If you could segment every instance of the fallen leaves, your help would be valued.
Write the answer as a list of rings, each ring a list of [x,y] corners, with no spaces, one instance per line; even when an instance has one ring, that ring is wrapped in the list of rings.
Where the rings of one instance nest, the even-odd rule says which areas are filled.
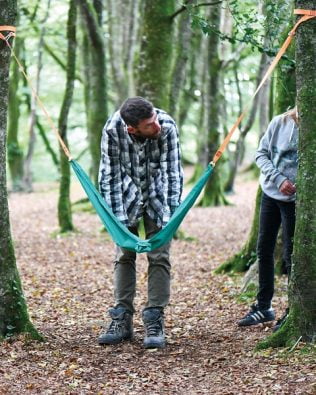
[[[290,354],[283,350],[268,350],[258,353],[253,352],[256,343],[270,333],[271,329],[266,326],[242,329],[236,328],[236,321],[249,307],[236,302],[241,278],[224,275],[218,276],[211,273],[215,267],[240,249],[247,235],[251,220],[257,182],[238,183],[235,195],[230,197],[233,206],[210,208],[192,208],[182,226],[187,236],[194,236],[194,241],[176,240],[172,246],[172,294],[170,306],[166,310],[166,329],[168,345],[164,350],[143,350],[143,329],[140,313],[146,301],[147,287],[147,261],[145,255],[138,256],[137,265],[137,285],[134,341],[111,347],[99,347],[97,337],[101,328],[108,320],[107,311],[113,300],[112,280],[114,247],[107,234],[100,232],[100,219],[87,213],[74,213],[74,222],[78,232],[62,237],[51,237],[57,228],[57,189],[48,189],[31,194],[15,194],[10,196],[11,219],[18,264],[32,320],[47,340],[43,343],[27,343],[22,339],[11,343],[5,342],[0,345],[0,394],[127,394],[265,394],[312,394],[316,390],[315,357],[301,353],[301,345]],[[285,285],[282,281],[274,303],[281,313],[286,304]],[[74,201],[82,196],[81,188],[74,186]]]

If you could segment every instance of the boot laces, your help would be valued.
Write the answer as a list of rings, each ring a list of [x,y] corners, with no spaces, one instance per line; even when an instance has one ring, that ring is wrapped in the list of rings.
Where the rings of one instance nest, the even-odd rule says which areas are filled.
[[[107,331],[108,334],[114,334],[118,331],[123,327],[123,320],[113,319]]]
[[[152,321],[147,324],[146,326],[147,332],[147,336],[159,336],[161,331],[161,326],[159,320],[155,320],[157,321]]]

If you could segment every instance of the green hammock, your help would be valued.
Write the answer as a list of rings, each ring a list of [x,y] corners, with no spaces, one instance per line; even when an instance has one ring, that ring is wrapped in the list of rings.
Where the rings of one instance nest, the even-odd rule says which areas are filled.
[[[200,178],[188,195],[175,211],[167,225],[163,228],[150,239],[143,240],[129,231],[116,217],[113,213],[80,165],[74,160],[70,160],[71,165],[81,184],[95,209],[107,230],[116,244],[123,248],[134,251],[138,253],[142,253],[154,250],[165,244],[172,239],[173,235],[178,228],[186,214],[193,205],[207,181],[213,170],[213,166],[209,164]]]

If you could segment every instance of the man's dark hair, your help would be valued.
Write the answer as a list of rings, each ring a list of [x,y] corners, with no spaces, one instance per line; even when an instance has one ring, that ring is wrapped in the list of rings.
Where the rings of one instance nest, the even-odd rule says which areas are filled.
[[[128,98],[122,105],[120,108],[120,114],[125,123],[133,127],[137,127],[140,121],[151,118],[154,112],[154,108],[151,102],[141,97],[137,96],[137,97]]]

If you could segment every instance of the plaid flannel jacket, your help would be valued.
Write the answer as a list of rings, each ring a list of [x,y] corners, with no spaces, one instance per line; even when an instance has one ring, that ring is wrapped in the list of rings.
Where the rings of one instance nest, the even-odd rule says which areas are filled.
[[[136,226],[145,211],[159,227],[165,226],[173,213],[180,203],[183,185],[183,172],[181,163],[178,130],[174,120],[164,111],[155,109],[158,115],[158,120],[161,126],[161,133],[158,139],[146,139],[142,142],[127,132],[127,126],[122,119],[118,111],[108,120],[103,130],[101,146],[101,157],[99,173],[99,185],[101,194],[118,219],[127,226]]]

